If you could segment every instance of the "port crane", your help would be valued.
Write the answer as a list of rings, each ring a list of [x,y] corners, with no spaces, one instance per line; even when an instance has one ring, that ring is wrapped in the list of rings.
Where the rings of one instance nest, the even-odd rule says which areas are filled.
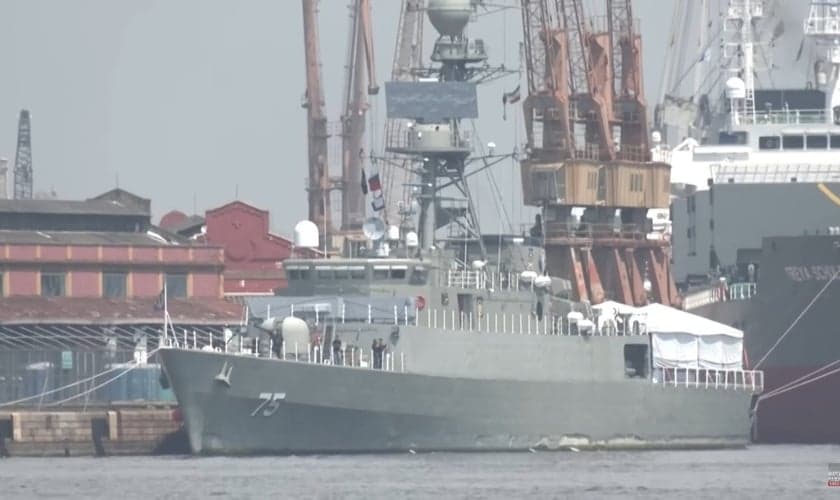
[[[525,158],[521,161],[524,201],[543,210],[539,233],[543,235],[547,266],[552,274],[570,279],[575,299],[597,303],[612,298],[628,304],[642,305],[650,300],[672,305],[680,302],[670,270],[668,236],[652,234],[648,212],[652,209],[662,211],[669,207],[670,166],[650,161],[647,117],[641,74],[641,39],[636,29],[631,0],[603,0],[594,3],[581,0],[520,0],[524,34],[524,52],[528,93],[523,103],[526,138]],[[604,16],[587,17],[598,3]]]

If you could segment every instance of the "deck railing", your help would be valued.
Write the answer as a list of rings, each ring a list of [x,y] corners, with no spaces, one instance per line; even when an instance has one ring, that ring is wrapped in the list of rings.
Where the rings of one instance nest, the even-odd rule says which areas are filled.
[[[469,289],[506,290],[519,290],[521,282],[519,273],[507,272],[488,273],[482,270],[448,270],[443,281],[440,284],[447,287]],[[533,283],[528,283],[529,288],[533,286]]]
[[[727,286],[720,286],[686,295],[683,302],[685,310],[692,310],[710,304],[731,301],[735,301],[748,300],[757,295],[757,287],[756,283],[734,283]]]
[[[764,372],[759,370],[744,370],[736,369],[724,370],[700,368],[654,368],[653,382],[666,386],[708,389],[741,390],[747,390],[758,393],[763,392],[764,382]]]

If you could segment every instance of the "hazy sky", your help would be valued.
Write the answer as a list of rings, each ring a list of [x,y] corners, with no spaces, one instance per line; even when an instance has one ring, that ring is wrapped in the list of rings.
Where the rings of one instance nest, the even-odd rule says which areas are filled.
[[[294,222],[306,217],[304,181],[307,174],[305,112],[300,106],[305,85],[301,1],[289,0],[0,0],[0,145],[0,156],[14,160],[18,111],[27,107],[32,114],[35,191],[55,190],[61,198],[78,199],[94,196],[117,185],[152,200],[155,220],[171,209],[200,212],[238,198],[271,211],[273,230],[289,235]],[[347,0],[322,0],[320,20],[321,46],[327,105],[334,120],[339,118],[348,20]],[[650,97],[656,96],[673,5],[672,0],[635,0],[636,15],[642,19],[646,86]],[[507,122],[502,120],[501,92],[516,87],[516,76],[482,88],[479,95],[482,118],[478,126],[482,142],[495,141],[498,152],[510,150],[522,140],[520,109],[509,109]],[[470,33],[488,43],[492,63],[517,67],[521,34],[519,10],[481,17]],[[372,0],[378,81],[389,79],[400,1]],[[510,214],[524,222],[531,217],[520,208],[519,169],[509,161],[494,168]],[[486,177],[479,174],[474,183],[484,230],[496,231],[497,212]],[[384,109],[383,91],[375,108]]]

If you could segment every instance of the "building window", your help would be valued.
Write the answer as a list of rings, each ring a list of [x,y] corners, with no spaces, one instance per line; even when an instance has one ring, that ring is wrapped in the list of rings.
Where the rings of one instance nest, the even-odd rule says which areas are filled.
[[[168,298],[187,298],[187,274],[166,274],[165,278],[166,280],[167,294]]]
[[[65,296],[66,292],[65,285],[65,281],[66,277],[65,273],[55,272],[41,272],[41,295],[47,297],[60,297]]]
[[[630,192],[643,192],[643,174],[631,174],[630,179]]]
[[[127,277],[126,273],[118,272],[104,272],[102,275],[102,285],[103,297],[108,298],[126,298],[127,281]]]

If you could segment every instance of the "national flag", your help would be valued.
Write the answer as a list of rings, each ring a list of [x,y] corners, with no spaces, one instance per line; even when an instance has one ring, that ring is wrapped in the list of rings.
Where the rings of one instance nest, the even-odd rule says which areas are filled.
[[[503,94],[503,104],[513,104],[518,102],[521,98],[520,91],[520,86],[518,85],[513,91],[507,92]]]
[[[378,212],[384,210],[385,206],[385,202],[380,190],[378,196],[374,196],[373,200],[371,201],[371,205],[374,211]]]
[[[369,177],[368,182],[370,191],[381,191],[382,188],[378,172]]]
[[[361,188],[363,195],[367,195],[368,193],[368,189],[366,175],[364,169],[362,169],[361,172]]]

